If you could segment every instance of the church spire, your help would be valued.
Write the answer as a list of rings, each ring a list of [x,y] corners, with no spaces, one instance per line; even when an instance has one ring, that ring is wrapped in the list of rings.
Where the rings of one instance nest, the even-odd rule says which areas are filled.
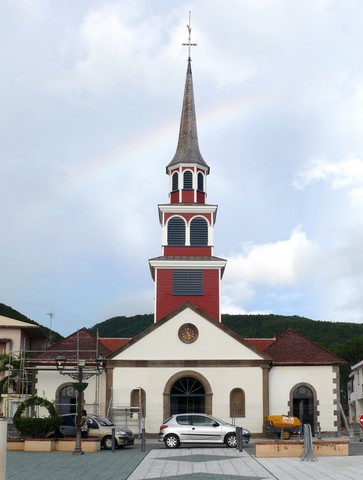
[[[207,169],[207,173],[209,173],[209,167],[202,157],[199,149],[196,118],[194,97],[192,71],[191,66],[190,47],[196,45],[195,43],[191,43],[191,28],[189,24],[188,27],[189,34],[188,43],[182,44],[188,47],[188,61],[185,86],[180,125],[178,143],[175,155],[167,167],[167,174],[169,168],[178,164],[195,164],[200,165]]]

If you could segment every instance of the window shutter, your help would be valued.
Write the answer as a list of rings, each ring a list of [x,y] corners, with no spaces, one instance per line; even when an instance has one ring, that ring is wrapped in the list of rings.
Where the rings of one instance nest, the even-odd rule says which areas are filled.
[[[187,171],[185,172],[184,173],[184,178],[183,176],[184,183],[183,188],[191,190],[193,187],[193,178],[192,173],[191,171]]]
[[[202,192],[204,191],[204,177],[202,173],[200,171],[198,174],[198,190]]]
[[[168,225],[168,245],[175,246],[185,246],[185,224],[184,220],[178,217],[176,217],[169,220]]]
[[[178,172],[174,172],[173,176],[172,177],[172,191],[174,191],[178,190],[178,182],[179,176]]]
[[[173,295],[203,295],[203,274],[202,270],[186,270],[183,269],[179,270],[173,270]]]
[[[190,244],[194,246],[204,246],[208,245],[208,224],[206,220],[202,218],[198,217],[199,218],[195,218],[191,221],[190,228]]]

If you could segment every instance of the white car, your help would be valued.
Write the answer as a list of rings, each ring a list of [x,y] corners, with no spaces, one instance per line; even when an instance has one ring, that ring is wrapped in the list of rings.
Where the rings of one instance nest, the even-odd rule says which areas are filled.
[[[159,441],[164,442],[167,448],[176,448],[184,443],[223,443],[229,447],[237,447],[236,426],[232,425],[210,415],[192,413],[190,414],[183,414],[173,415],[160,426]],[[242,434],[242,439],[243,443],[248,444],[250,440],[250,432],[244,428]]]

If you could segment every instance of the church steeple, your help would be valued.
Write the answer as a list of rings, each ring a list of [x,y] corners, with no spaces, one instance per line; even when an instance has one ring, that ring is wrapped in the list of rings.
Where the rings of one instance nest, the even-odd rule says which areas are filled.
[[[209,167],[203,158],[200,152],[198,141],[197,127],[195,107],[191,64],[191,60],[189,56],[188,62],[185,86],[180,125],[178,143],[176,152],[173,158],[167,167],[167,173],[170,173],[170,168],[179,164],[196,164],[202,166],[207,170],[206,173],[209,174]]]
[[[217,321],[221,321],[220,308],[220,283],[226,264],[226,260],[213,256],[214,241],[213,236],[217,210],[217,205],[206,204],[206,178],[209,173],[209,167],[199,151],[190,54],[191,41],[190,36],[191,29],[189,24],[189,41],[185,44],[189,49],[189,54],[178,142],[176,153],[166,169],[169,179],[169,192],[170,204],[158,204],[159,218],[162,228],[162,255],[149,260],[150,270],[155,283],[155,321],[158,321],[186,303],[192,303]]]

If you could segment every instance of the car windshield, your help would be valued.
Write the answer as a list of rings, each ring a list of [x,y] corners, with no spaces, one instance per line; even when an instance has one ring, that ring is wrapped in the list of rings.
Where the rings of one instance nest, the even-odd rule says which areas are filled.
[[[114,424],[107,419],[100,417],[95,417],[95,419],[99,422],[101,426],[113,426]]]

